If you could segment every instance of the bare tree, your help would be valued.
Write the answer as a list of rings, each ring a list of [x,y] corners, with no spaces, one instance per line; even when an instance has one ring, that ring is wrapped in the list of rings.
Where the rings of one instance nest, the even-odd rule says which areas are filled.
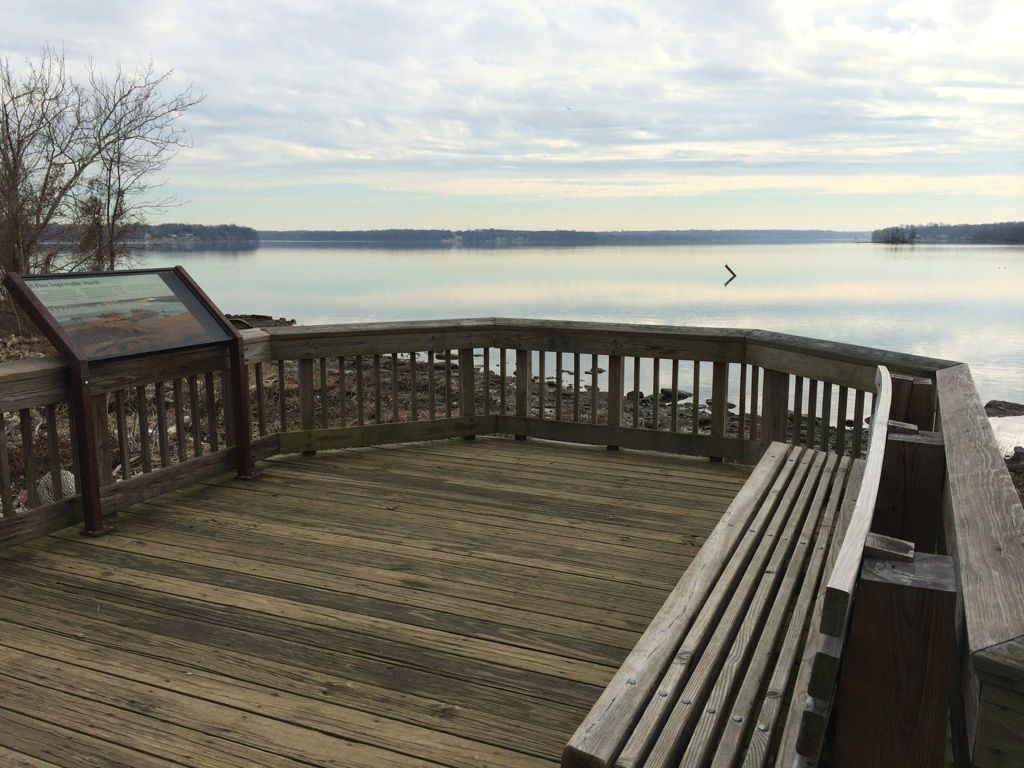
[[[201,100],[189,88],[166,97],[160,95],[172,73],[156,73],[151,64],[130,74],[119,67],[111,81],[92,76],[91,89],[110,139],[100,151],[76,197],[76,210],[86,213],[84,224],[95,233],[91,250],[79,249],[83,256],[90,257],[92,269],[113,270],[130,252],[125,242],[144,225],[148,216],[166,209],[177,202],[172,196],[156,196],[152,194],[160,184],[155,175],[164,169],[179,148],[190,146],[189,135],[177,118]]]
[[[68,73],[63,52],[44,47],[38,64],[29,61],[21,75],[16,74],[7,59],[0,59],[0,269],[26,273],[79,268],[113,269],[124,254],[124,239],[142,222],[144,215],[172,203],[172,199],[154,200],[145,197],[153,188],[152,174],[164,168],[176,149],[188,145],[188,135],[177,123],[178,117],[201,100],[189,89],[167,96],[163,94],[172,72],[157,73],[151,65],[128,73],[119,66],[112,78],[105,78],[91,65],[86,86],[78,83]],[[59,222],[78,223],[81,236],[73,256],[65,251],[59,263],[57,249],[41,247],[40,241],[49,225]]]

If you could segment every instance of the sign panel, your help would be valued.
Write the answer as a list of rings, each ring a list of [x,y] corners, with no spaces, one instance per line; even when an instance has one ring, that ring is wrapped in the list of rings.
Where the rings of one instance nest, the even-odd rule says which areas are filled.
[[[229,341],[231,337],[172,269],[141,272],[35,277],[25,277],[24,281],[56,321],[65,335],[76,345],[87,360],[105,360],[161,351],[184,349]]]

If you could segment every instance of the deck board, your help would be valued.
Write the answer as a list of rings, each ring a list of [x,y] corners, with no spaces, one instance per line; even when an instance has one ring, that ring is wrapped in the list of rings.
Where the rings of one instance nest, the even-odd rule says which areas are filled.
[[[87,764],[245,766],[556,766],[563,747],[746,478],[749,468],[644,453],[488,438],[353,450],[265,461],[256,480],[217,479],[140,504],[118,520],[116,534],[92,540],[67,531],[10,551],[0,562],[0,760],[18,765],[73,766]]]

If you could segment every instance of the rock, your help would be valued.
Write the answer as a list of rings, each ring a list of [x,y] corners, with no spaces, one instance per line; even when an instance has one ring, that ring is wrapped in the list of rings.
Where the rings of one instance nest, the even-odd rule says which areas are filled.
[[[984,408],[986,413],[989,417],[996,417],[1019,416],[1024,415],[1024,404],[998,400],[992,400],[985,404]]]
[[[735,409],[737,406],[733,403],[727,401],[726,405],[728,409]],[[709,397],[705,402],[708,407],[713,406],[713,401]]]
[[[1011,473],[1018,474],[1024,474],[1024,447],[1018,446],[1014,448],[1013,455],[1006,459],[1006,464],[1007,468]]]
[[[638,398],[642,401],[645,397],[643,391],[628,391],[625,396],[625,400],[630,401],[634,400]]]
[[[692,397],[692,393],[680,389],[678,390],[674,390],[670,387],[663,387],[659,389],[660,395],[660,399],[665,402],[677,401],[687,399]]]
[[[598,366],[597,371],[598,374],[602,374],[606,372],[605,369],[599,367]],[[591,370],[587,370],[584,375],[592,375],[593,371]]]

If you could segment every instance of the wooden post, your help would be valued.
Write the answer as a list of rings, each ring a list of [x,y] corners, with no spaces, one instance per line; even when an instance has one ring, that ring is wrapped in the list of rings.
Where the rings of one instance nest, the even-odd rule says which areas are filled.
[[[945,470],[945,451],[941,433],[932,432],[910,434],[889,432],[872,527],[872,532],[913,542],[918,552],[941,554],[940,544],[943,539],[943,494]]]
[[[712,436],[724,437],[728,418],[728,390],[729,364],[725,362],[714,362],[712,378],[712,400],[711,407],[712,413],[711,432]],[[712,456],[709,461],[717,463],[722,462],[722,457]]]
[[[895,374],[891,374],[893,397],[889,418],[914,424],[921,430],[930,431],[934,429],[936,412],[935,403],[935,388],[931,379]]]
[[[93,395],[93,421],[96,431],[96,443],[95,448],[98,465],[98,476],[101,485],[108,485],[114,483],[111,460],[113,454],[112,450],[108,420],[108,398],[106,393]]]
[[[472,348],[460,348],[458,352],[459,360],[460,396],[460,414],[461,418],[473,417],[475,413],[475,366]],[[464,440],[475,440],[475,435],[465,435]]]
[[[777,371],[765,369],[763,373],[762,415],[760,422],[760,436],[762,446],[766,446],[773,441],[786,441],[788,414],[789,386],[789,374]]]
[[[952,560],[947,557],[917,553],[912,563],[866,557],[863,563],[838,690],[836,709],[835,766],[849,768],[887,765],[942,766],[945,759],[948,699],[954,662],[954,625],[956,585]]]
[[[311,432],[314,428],[315,415],[314,410],[313,360],[309,359],[300,359],[298,363],[298,380],[301,429],[306,432]],[[310,456],[315,455],[316,451],[303,451],[303,456]]]
[[[521,419],[528,419],[531,410],[532,390],[532,375],[531,354],[530,350],[516,349],[516,416]],[[516,440],[526,440],[526,434],[516,434]]]
[[[624,363],[622,355],[608,355],[608,384],[607,421],[609,427],[620,427],[622,423],[622,417],[624,389]],[[618,445],[607,445],[608,450],[618,450]]]

